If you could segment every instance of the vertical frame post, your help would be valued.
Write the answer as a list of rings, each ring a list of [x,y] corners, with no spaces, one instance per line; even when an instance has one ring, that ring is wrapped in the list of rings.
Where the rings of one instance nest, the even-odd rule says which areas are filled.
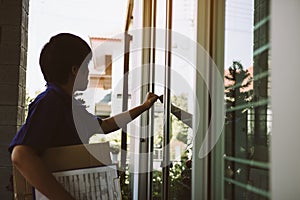
[[[169,147],[170,139],[170,113],[171,109],[170,105],[171,101],[170,89],[171,85],[171,68],[172,34],[172,0],[167,0],[166,3],[166,21],[165,50],[165,81],[164,86],[165,84],[164,95],[164,125],[163,148],[163,172],[162,195],[162,199],[166,200],[169,199],[169,175],[170,153],[170,145]]]

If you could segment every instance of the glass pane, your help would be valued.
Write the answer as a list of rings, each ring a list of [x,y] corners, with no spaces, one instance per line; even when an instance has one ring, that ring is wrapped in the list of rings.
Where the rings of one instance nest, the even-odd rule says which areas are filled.
[[[194,0],[173,0],[172,21],[172,37],[171,80],[171,114],[170,118],[171,122],[170,139],[170,159],[171,163],[170,170],[169,192],[170,191],[169,199],[191,199],[191,191],[192,169],[191,163],[193,143],[192,126],[192,118],[194,110],[194,99],[195,91],[194,87],[195,67],[190,63],[196,63],[191,60],[195,59],[194,54],[194,44],[196,32],[195,16],[196,8]]]
[[[269,44],[269,0],[255,0],[251,1],[235,0],[227,0],[226,9],[226,36],[224,78],[226,107],[225,140],[225,158],[224,163],[225,169],[225,199],[268,199],[269,195],[269,167],[268,169],[271,129],[271,109],[269,105],[270,88]]]
[[[191,191],[191,171],[192,133],[191,126],[193,111],[193,98],[194,92],[193,87],[194,83],[193,80],[195,68],[189,63],[192,56],[192,41],[194,41],[196,29],[194,24],[195,2],[194,0],[181,1],[175,0],[172,7],[172,16],[171,71],[171,102],[171,107],[172,113],[170,117],[171,122],[170,133],[170,145],[169,143],[170,153],[169,194],[169,199],[190,199]],[[162,176],[163,146],[164,135],[163,134],[164,122],[163,105],[157,104],[155,108],[154,121],[154,128],[153,181],[153,199],[162,199],[162,185],[163,181]],[[165,49],[160,47],[165,47],[166,7],[166,2],[162,1],[157,1],[156,45],[155,58],[155,83],[162,83],[154,85],[156,94],[164,94],[165,68]],[[181,55],[184,51],[186,55]],[[184,119],[180,119],[183,115]]]

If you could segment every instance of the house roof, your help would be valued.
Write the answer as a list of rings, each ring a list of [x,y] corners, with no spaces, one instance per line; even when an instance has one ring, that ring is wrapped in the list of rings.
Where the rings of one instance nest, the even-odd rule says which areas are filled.
[[[94,41],[107,41],[116,42],[120,42],[123,41],[119,38],[114,38],[100,37],[94,37],[90,36],[89,38],[91,42]]]

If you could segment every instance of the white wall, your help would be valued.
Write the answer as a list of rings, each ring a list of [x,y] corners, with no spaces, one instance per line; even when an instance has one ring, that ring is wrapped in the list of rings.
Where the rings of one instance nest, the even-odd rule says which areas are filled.
[[[300,61],[299,63],[300,53],[300,0],[271,0],[271,65],[272,93],[271,97],[273,114],[273,124],[271,162],[271,184],[272,199],[276,200],[287,199],[299,199],[300,195],[300,116],[299,118],[300,110],[299,102],[300,97],[299,93]]]

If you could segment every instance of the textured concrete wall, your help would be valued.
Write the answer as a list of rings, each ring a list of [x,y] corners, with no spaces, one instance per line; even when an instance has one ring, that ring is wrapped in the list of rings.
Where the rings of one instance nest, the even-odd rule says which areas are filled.
[[[10,178],[12,174],[12,170],[10,158],[7,148],[11,140],[24,120],[25,85],[26,77],[27,40],[28,28],[28,16],[29,0],[0,0],[0,199],[12,199],[13,195],[12,191],[10,191]]]

